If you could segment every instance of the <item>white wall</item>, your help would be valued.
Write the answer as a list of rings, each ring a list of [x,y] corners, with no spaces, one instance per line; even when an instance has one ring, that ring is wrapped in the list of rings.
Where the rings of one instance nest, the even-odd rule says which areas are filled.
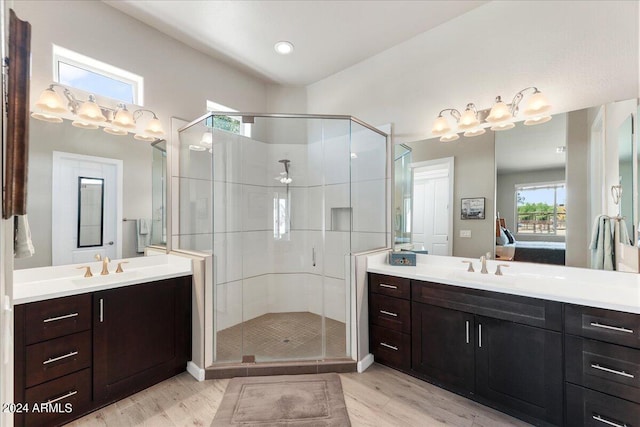
[[[469,102],[475,102],[479,108],[489,108],[498,94],[509,100],[517,91],[529,86],[537,86],[547,94],[555,112],[565,112],[602,104],[613,100],[634,97],[638,94],[638,1],[578,1],[526,2],[493,1],[308,87],[308,111],[315,113],[351,114],[370,123],[394,123],[395,143],[428,139],[433,121],[441,109],[450,107],[461,109]]]

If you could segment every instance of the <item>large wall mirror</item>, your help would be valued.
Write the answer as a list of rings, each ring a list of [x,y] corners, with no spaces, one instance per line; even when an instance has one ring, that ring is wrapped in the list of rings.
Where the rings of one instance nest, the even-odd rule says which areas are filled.
[[[411,150],[413,166],[453,156],[455,168],[453,206],[449,213],[453,226],[451,239],[454,256],[479,257],[488,253],[509,260],[563,265],[589,268],[591,263],[590,239],[595,219],[601,215],[624,217],[629,236],[629,245],[638,242],[638,161],[637,136],[634,132],[638,109],[638,100],[634,98],[555,115],[551,121],[533,127],[518,123],[514,129],[498,132],[488,131],[481,136],[444,143],[435,138],[406,144]],[[461,199],[485,198],[485,220],[467,220],[460,218]],[[610,189],[617,184],[622,186],[620,202],[616,205]],[[411,247],[411,234],[402,236],[403,247]],[[401,198],[396,196],[394,209],[399,212]],[[415,166],[409,176],[415,176]],[[508,233],[500,232],[504,226]]]
[[[107,134],[100,129],[88,130],[72,126],[70,121],[65,120],[61,123],[50,123],[30,118],[29,166],[27,211],[35,252],[32,257],[15,259],[15,268],[19,269],[93,261],[96,254],[118,258],[141,256],[146,245],[163,245],[166,240],[165,208],[166,204],[166,152],[164,140],[153,144],[135,140],[132,135],[118,136]],[[121,164],[120,179],[117,172],[108,172],[109,165]],[[69,182],[61,181],[55,191],[53,182],[57,173]],[[141,218],[146,225],[140,236],[138,222]],[[58,225],[67,221],[70,226],[62,228]]]

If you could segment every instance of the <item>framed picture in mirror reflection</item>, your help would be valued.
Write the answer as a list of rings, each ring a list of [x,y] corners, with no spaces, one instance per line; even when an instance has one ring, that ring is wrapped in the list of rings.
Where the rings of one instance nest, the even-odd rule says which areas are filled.
[[[485,219],[485,197],[478,197],[476,198],[461,198],[461,219],[464,220],[481,219]]]

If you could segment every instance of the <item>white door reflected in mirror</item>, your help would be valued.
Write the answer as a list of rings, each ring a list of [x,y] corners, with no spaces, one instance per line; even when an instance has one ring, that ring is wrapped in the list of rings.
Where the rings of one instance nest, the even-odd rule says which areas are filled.
[[[414,206],[412,230],[412,241],[414,250],[427,250],[429,254],[451,256],[452,252],[451,236],[452,232],[452,217],[450,208],[452,204],[453,184],[453,157],[424,162],[411,164],[413,170],[413,188]]]
[[[122,160],[58,152],[53,152],[52,207],[52,265],[74,264],[93,261],[96,254],[114,259],[122,258]]]

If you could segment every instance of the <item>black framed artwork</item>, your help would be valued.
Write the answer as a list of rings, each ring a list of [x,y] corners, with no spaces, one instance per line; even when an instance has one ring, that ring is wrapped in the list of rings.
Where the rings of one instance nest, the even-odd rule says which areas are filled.
[[[485,197],[479,197],[477,198],[461,198],[461,220],[481,219],[485,219]]]

